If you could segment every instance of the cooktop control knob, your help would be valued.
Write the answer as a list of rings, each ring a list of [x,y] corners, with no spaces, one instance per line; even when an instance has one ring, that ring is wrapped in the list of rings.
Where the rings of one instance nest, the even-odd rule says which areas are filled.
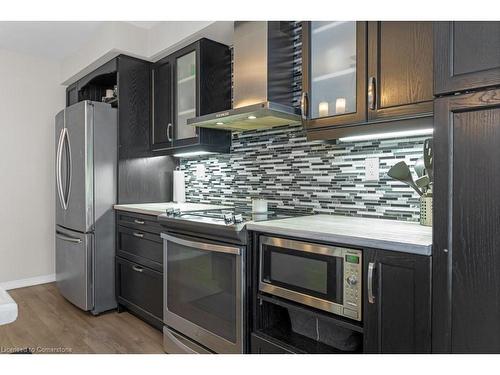
[[[234,223],[239,224],[239,223],[243,223],[243,216],[240,214],[235,214],[234,217]]]
[[[357,280],[356,276],[352,275],[348,277],[346,281],[347,281],[348,285],[353,286],[357,284]]]

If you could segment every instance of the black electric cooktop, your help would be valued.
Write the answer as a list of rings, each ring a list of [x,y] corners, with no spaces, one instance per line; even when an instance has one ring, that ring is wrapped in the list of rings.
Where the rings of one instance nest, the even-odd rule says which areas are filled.
[[[236,207],[228,209],[208,210],[193,211],[184,213],[177,210],[168,210],[166,213],[159,215],[158,219],[161,225],[165,227],[166,231],[173,231],[225,239],[235,239],[239,242],[246,242],[246,232],[245,228],[246,224],[251,221],[255,222],[289,218],[313,214],[303,211],[291,210],[285,209],[273,209],[265,213],[255,213],[250,210],[245,208]]]

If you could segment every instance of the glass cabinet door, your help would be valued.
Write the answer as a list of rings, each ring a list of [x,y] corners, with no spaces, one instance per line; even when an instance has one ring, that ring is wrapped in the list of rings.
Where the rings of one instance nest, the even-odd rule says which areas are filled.
[[[196,51],[193,51],[176,59],[176,75],[175,79],[176,93],[175,118],[174,140],[196,137],[196,128],[187,124],[187,119],[192,118],[196,116]]]
[[[342,121],[346,123],[356,121],[358,117],[365,116],[365,81],[366,37],[364,33],[366,29],[365,23],[352,21],[314,21],[306,23],[304,29],[305,67],[304,74],[305,78],[304,87],[308,94],[308,109],[307,118],[313,122],[317,120],[324,125],[333,125]]]

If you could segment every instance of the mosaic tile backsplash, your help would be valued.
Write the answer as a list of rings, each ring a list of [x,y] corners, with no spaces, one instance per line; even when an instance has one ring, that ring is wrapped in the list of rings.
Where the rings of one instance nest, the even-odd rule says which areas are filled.
[[[301,126],[290,126],[266,130],[241,133],[234,133],[231,154],[222,154],[181,160],[180,165],[186,174],[186,199],[191,202],[211,203],[251,207],[251,200],[255,197],[268,199],[270,207],[354,216],[373,217],[412,221],[419,221],[419,197],[411,188],[388,177],[387,172],[392,165],[404,159],[410,166],[411,170],[417,159],[422,156],[424,136],[418,137],[331,144],[318,141],[307,142],[305,132]],[[365,181],[365,159],[379,157],[380,172],[378,181]]]

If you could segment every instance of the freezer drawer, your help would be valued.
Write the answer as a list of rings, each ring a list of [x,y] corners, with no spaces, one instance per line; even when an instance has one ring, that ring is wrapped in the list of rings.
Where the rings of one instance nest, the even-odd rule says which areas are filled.
[[[56,227],[56,281],[60,292],[65,298],[78,307],[86,311],[93,309],[92,272],[92,265],[91,261],[92,249],[94,245],[94,235],[76,232],[57,226]]]

